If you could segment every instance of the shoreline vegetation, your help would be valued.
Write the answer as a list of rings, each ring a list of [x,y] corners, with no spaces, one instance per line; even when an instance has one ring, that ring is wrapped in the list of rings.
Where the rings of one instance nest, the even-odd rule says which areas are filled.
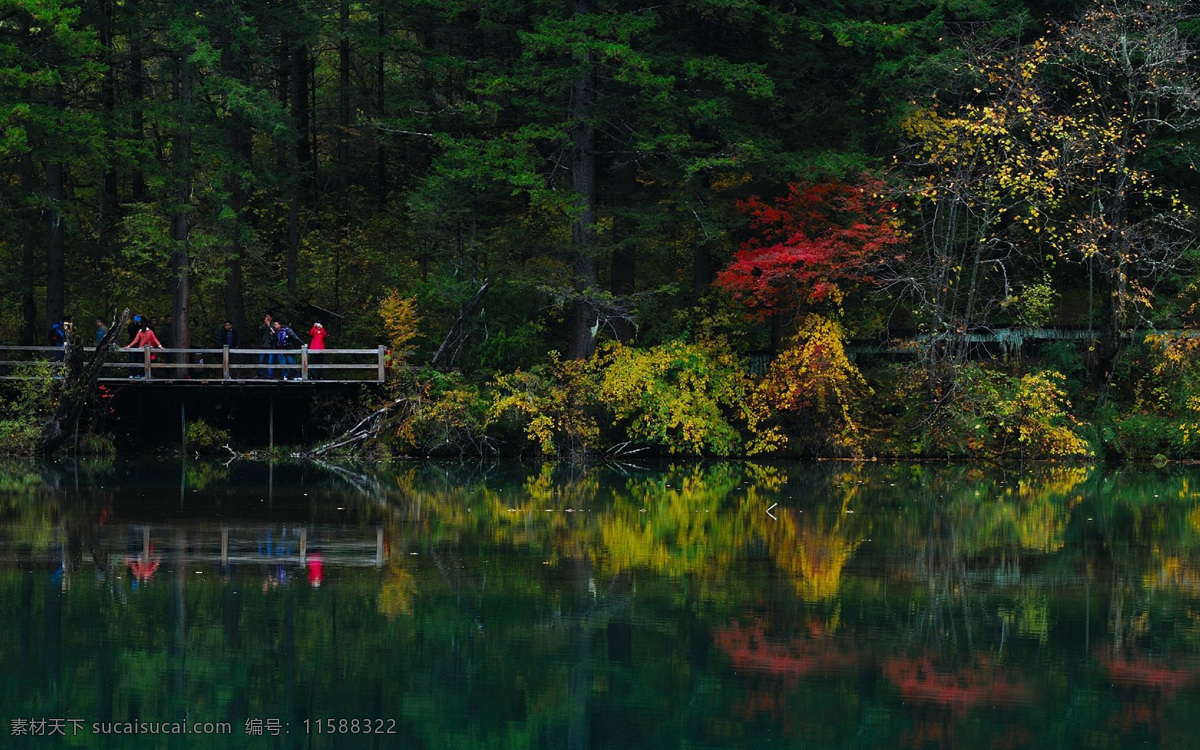
[[[209,414],[187,422],[187,451],[251,458],[281,456],[500,457],[608,461],[667,458],[772,460],[798,457],[858,461],[893,460],[1200,460],[1200,425],[1193,390],[1200,381],[1200,358],[1188,356],[1194,340],[1153,337],[1122,352],[1119,364],[1131,377],[1095,388],[1082,379],[1083,366],[1067,359],[1069,377],[1045,364],[1052,357],[1064,358],[1062,348],[1052,348],[1039,359],[967,363],[957,375],[960,391],[951,405],[929,412],[919,362],[885,362],[860,369],[844,352],[832,328],[816,326],[758,376],[720,339],[636,349],[614,343],[583,362],[552,358],[550,365],[502,374],[481,384],[461,373],[399,365],[390,369],[387,384],[311,407],[340,412],[353,426],[325,425],[327,437],[301,446],[280,435],[281,448],[273,451],[239,441],[236,424]],[[48,415],[58,410],[65,384],[46,362],[41,377],[4,384],[11,393],[0,428],[0,453],[40,453]],[[104,432],[114,416],[94,397],[66,450],[87,453],[139,452],[136,439],[121,447],[112,432]],[[778,407],[780,394],[786,394],[790,408]],[[178,452],[179,446],[157,446],[157,451]]]
[[[340,346],[389,346],[389,375],[384,385],[309,400],[305,435],[277,435],[308,455],[513,456],[605,461],[636,457],[1056,460],[1200,460],[1200,175],[1200,25],[1185,2],[985,0],[948,9],[943,2],[808,4],[801,8],[722,0],[649,6],[618,0],[436,4],[383,0],[330,8],[19,0],[0,23],[0,261],[0,340],[28,346],[107,333],[106,348],[127,344],[122,308],[157,322],[167,348],[208,348],[219,340],[250,341],[267,313]],[[33,362],[0,386],[0,453],[144,451],[148,445],[96,384],[97,366],[66,356],[66,366]],[[234,417],[209,404],[180,429],[187,451],[244,453],[259,448]]]

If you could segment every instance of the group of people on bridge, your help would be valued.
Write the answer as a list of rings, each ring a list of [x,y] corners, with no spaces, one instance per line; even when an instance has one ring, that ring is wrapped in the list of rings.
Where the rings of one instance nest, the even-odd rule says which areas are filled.
[[[295,351],[307,346],[309,351],[309,362],[313,364],[316,354],[326,349],[327,332],[320,320],[314,322],[308,333],[310,341],[306,343],[292,328],[290,321],[276,319],[270,314],[266,314],[259,329],[257,349],[273,351],[259,353],[257,377],[269,379],[302,380],[300,368],[296,364]],[[163,340],[171,344],[174,334],[173,315],[166,315],[160,324],[158,318],[135,314],[126,328],[128,342],[122,349],[128,351],[130,364],[142,362],[144,349],[164,349]],[[226,320],[217,333],[217,346],[221,348],[240,349],[240,336],[230,320]],[[63,347],[73,324],[69,314],[50,327],[49,342],[52,346]],[[95,318],[95,345],[99,345],[109,333],[109,327],[102,318]],[[317,372],[309,370],[308,379],[317,379]],[[129,376],[136,379],[144,376],[139,373]],[[157,359],[159,355],[151,353],[151,359]]]
[[[289,321],[275,320],[270,314],[266,314],[259,328],[259,349],[278,350],[259,354],[259,368],[257,374],[259,378],[273,379],[277,374],[284,380],[301,379],[302,375],[296,363],[295,351],[307,345],[293,329]],[[310,327],[308,348],[310,365],[326,348],[327,331],[319,319]],[[230,321],[226,321],[218,336],[222,347],[237,348],[238,337]],[[310,370],[308,374],[310,379],[318,379],[318,372]]]

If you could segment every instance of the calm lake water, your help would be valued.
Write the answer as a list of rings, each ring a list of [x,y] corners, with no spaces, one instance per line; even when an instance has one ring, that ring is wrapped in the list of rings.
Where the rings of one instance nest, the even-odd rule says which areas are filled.
[[[1200,747],[1200,472],[1185,468],[973,467],[827,463],[658,465],[579,469],[533,465],[401,464],[379,467],[303,463],[105,462],[0,463],[0,747],[193,748],[891,748],[895,747],[1036,748]]]

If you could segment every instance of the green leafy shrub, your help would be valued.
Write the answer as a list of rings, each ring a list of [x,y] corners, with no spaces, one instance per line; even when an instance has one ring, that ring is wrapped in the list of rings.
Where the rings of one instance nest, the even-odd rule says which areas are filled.
[[[0,420],[0,453],[11,453],[26,454],[36,452],[40,441],[41,428],[38,424],[25,420],[9,420]]]
[[[599,396],[604,407],[613,415],[614,425],[623,428],[630,439],[662,448],[671,454],[729,456],[744,452],[752,454],[772,450],[781,442],[778,432],[766,426],[769,415],[763,401],[755,396],[755,385],[742,363],[721,340],[692,343],[679,340],[640,350],[618,344],[610,345],[597,356],[596,366],[599,370]]]
[[[56,364],[44,361],[34,361],[13,366],[13,374],[17,378],[4,382],[5,397],[0,398],[0,453],[35,453],[39,448],[42,427],[53,409],[55,384],[61,382],[55,379],[58,369]]]
[[[1083,389],[1087,376],[1087,370],[1081,350],[1081,343],[1077,341],[1048,341],[1043,345],[1038,353],[1038,358],[1043,368],[1061,373],[1065,377],[1064,386],[1069,394],[1073,396],[1079,394]]]
[[[1113,438],[1109,446],[1119,454],[1130,457],[1145,458],[1160,454],[1181,458],[1200,454],[1200,358],[1200,339],[1155,334],[1147,337],[1139,346],[1132,347],[1122,356],[1120,379],[1132,385],[1132,402],[1126,411],[1112,419]]]
[[[477,360],[477,368],[486,372],[504,372],[531,367],[545,356],[546,327],[538,320],[528,320],[510,329],[502,328],[492,331],[473,348],[473,353]]]
[[[595,415],[597,407],[597,386],[593,363],[577,360],[560,361],[554,356],[550,366],[526,371],[519,370],[497,376],[492,385],[493,391],[488,417],[489,425],[501,425],[511,420],[528,441],[533,444],[541,455],[578,458],[587,456],[598,448],[600,432]]]
[[[1108,446],[1121,456],[1133,458],[1150,458],[1160,453],[1175,458],[1186,457],[1196,446],[1189,445],[1189,435],[1182,425],[1169,417],[1159,414],[1141,413],[1136,411],[1117,418],[1113,424],[1113,436]]]
[[[1072,416],[1064,385],[1065,376],[1052,370],[1016,376],[971,363],[960,370],[956,398],[944,406],[930,426],[932,443],[947,455],[1039,458],[1091,456],[1090,448],[1079,432],[1083,425]]]
[[[467,383],[456,373],[442,373],[429,369],[413,374],[401,374],[398,385],[405,403],[382,432],[381,442],[389,452],[407,455],[481,455],[492,451],[494,441],[487,435],[488,402],[478,387]]]
[[[112,456],[116,455],[116,446],[110,435],[90,433],[85,435],[80,439],[79,448],[82,453],[100,456]]]
[[[199,452],[212,452],[218,450],[230,441],[230,433],[226,430],[220,429],[211,425],[201,418],[187,424],[185,434],[186,445],[189,450]]]

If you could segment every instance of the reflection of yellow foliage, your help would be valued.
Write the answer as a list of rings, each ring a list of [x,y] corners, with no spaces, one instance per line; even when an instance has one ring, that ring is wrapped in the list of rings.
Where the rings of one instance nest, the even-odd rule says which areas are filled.
[[[544,547],[548,560],[554,562],[561,558],[587,556],[595,543],[595,530],[592,524],[599,520],[600,514],[594,513],[599,486],[597,472],[589,471],[563,479],[562,472],[571,472],[560,465],[542,464],[538,473],[527,476],[519,492],[500,492],[484,487],[477,488],[475,496],[478,502],[473,519],[474,524],[481,524],[493,540],[523,546]]]
[[[1042,501],[1032,507],[1023,508],[1016,520],[1016,526],[1020,543],[1023,548],[1043,552],[1051,552],[1062,548],[1066,518],[1061,505],[1046,501]]]
[[[1200,567],[1178,555],[1170,555],[1163,557],[1158,570],[1148,570],[1143,577],[1143,583],[1148,590],[1168,589],[1186,593],[1192,596],[1200,595]]]
[[[779,520],[766,537],[767,545],[777,566],[793,577],[794,586],[803,600],[812,602],[825,601],[833,598],[839,589],[842,571],[859,544],[859,539],[851,540],[844,526],[845,508],[845,504],[831,528],[823,528],[823,519],[819,513],[814,521],[798,522],[791,511],[777,511]]]
[[[1087,467],[1052,467],[1033,476],[1026,476],[1018,482],[1017,493],[1021,503],[1014,522],[1022,548],[1042,552],[1051,552],[1062,548],[1064,531],[1067,523],[1066,513],[1069,497],[1090,475],[1091,469]]]
[[[1092,467],[1041,466],[1027,470],[1015,485],[1009,484],[996,485],[984,475],[970,476],[977,484],[973,492],[961,500],[969,506],[969,512],[954,516],[962,526],[958,534],[958,543],[961,551],[968,554],[1013,544],[1032,552],[1048,553],[1062,549],[1070,508],[1080,500],[1080,487],[1091,475]]]
[[[730,512],[726,503],[741,479],[740,473],[734,465],[721,464],[709,467],[693,466],[680,470],[672,469],[654,480],[634,480],[628,484],[628,498],[619,497],[603,518],[600,531],[605,566],[620,571],[643,567],[669,575],[692,574],[706,575],[725,569],[745,542],[739,531],[741,527],[739,516]]]
[[[378,608],[380,613],[392,620],[398,615],[412,615],[412,603],[416,593],[416,582],[410,570],[393,563],[389,565],[385,573],[380,595]]]
[[[1018,493],[1022,500],[1030,500],[1052,496],[1065,497],[1088,479],[1092,471],[1090,467],[1052,467],[1033,475],[1027,475],[1018,482]]]
[[[761,490],[772,491],[777,491],[787,482],[787,476],[778,467],[753,463],[751,462],[744,465],[753,487]]]
[[[543,506],[550,503],[554,496],[553,465],[543,463],[538,474],[527,477],[524,486],[524,492],[534,507]]]

